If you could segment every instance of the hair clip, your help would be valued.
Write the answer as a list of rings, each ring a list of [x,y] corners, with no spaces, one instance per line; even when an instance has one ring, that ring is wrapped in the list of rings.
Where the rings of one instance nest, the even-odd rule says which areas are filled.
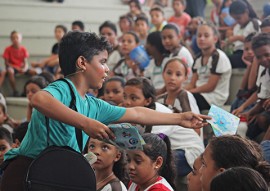
[[[162,133],[159,133],[158,135],[162,140],[166,139],[164,138],[168,136]]]

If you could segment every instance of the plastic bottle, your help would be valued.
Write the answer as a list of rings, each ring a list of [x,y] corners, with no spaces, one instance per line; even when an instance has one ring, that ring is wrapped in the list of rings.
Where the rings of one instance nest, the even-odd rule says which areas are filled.
[[[237,130],[237,134],[244,138],[246,138],[246,132],[248,128],[247,121],[246,117],[241,116],[240,118],[240,122],[238,127]]]

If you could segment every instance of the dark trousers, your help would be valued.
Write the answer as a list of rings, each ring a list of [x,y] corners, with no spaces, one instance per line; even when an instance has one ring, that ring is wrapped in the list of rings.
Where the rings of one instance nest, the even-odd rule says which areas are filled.
[[[187,3],[186,9],[185,11],[192,17],[198,17],[196,16],[204,17],[204,13],[206,5],[206,0],[188,0],[186,1]]]
[[[210,108],[210,105],[209,104],[205,99],[200,93],[193,93],[194,98],[195,98],[200,111],[207,110],[211,109]]]
[[[26,176],[27,172],[29,166],[33,160],[34,159],[27,157],[23,156],[19,156],[14,159],[10,161],[10,162],[4,171],[4,173],[1,182],[0,190],[3,191],[25,191],[26,184],[25,183]]]
[[[243,62],[242,58],[243,52],[242,50],[238,50],[234,52],[233,53],[233,54],[229,56],[230,61],[232,66],[232,68],[245,68],[248,66]]]

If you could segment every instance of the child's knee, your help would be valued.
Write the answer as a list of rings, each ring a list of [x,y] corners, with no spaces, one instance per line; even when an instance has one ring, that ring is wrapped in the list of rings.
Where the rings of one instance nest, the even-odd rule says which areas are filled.
[[[8,69],[7,67],[7,74],[10,75],[14,75],[14,73],[15,73],[13,68],[9,67]]]
[[[259,128],[265,129],[265,126],[268,126],[268,122],[269,120],[265,115],[259,114],[256,118],[256,122]]]
[[[2,70],[0,73],[1,76],[5,76],[7,72],[5,71],[7,70]]]

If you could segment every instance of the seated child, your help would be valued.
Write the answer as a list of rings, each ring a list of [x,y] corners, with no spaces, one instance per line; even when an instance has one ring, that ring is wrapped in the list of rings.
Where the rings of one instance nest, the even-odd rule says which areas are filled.
[[[187,25],[190,23],[191,19],[190,15],[189,15],[185,12],[184,11],[186,7],[186,0],[173,0],[172,5],[174,13],[175,14],[168,19],[168,23],[174,23],[178,26],[180,30],[181,36],[184,36],[186,29]]]
[[[230,27],[234,27],[232,26],[234,25],[236,21],[232,18],[229,12],[229,8],[232,2],[232,0],[223,0],[223,2],[221,8],[219,18],[220,16],[220,25],[223,26],[223,30],[224,29],[230,30]]]
[[[7,112],[7,108],[6,101],[3,95],[0,92],[0,126],[6,129],[11,133],[13,133],[14,129],[19,124],[20,123],[8,116]]]
[[[106,21],[100,25],[99,30],[100,35],[102,35],[107,38],[108,41],[111,45],[113,49],[112,50],[109,54],[108,61],[107,59],[107,64],[110,70],[112,70],[121,58],[120,49],[120,47],[117,38],[117,28],[115,24],[110,21]]]
[[[27,121],[29,122],[31,120],[32,112],[33,109],[31,103],[30,104],[32,96],[39,91],[47,86],[50,82],[48,81],[42,76],[36,75],[38,76],[34,76],[26,82],[24,88],[25,94],[27,98],[29,101],[27,108]]]
[[[137,18],[141,16],[145,16],[146,18],[146,15],[142,10],[141,4],[140,4],[139,0],[129,0],[128,5],[129,3],[129,9],[130,9],[128,13],[127,14],[128,18],[129,17],[135,22]]]
[[[253,62],[256,62],[254,58],[254,53],[252,49],[251,43],[252,39],[256,34],[257,33],[250,33],[246,38],[244,44],[244,50],[242,60],[247,64],[247,68],[243,77],[241,85],[239,90],[236,96],[236,98],[233,102],[231,106],[231,112],[236,115],[238,115],[242,112],[248,111],[248,110],[254,106],[254,103],[252,103],[246,107],[246,104],[242,106],[242,104],[246,102],[252,95],[256,90],[256,83],[255,79],[251,74],[250,76],[252,67],[254,67],[258,68],[258,64]],[[253,78],[252,82],[251,82],[250,78]]]
[[[156,133],[154,134],[162,133],[167,135],[170,139],[172,149],[174,152],[175,159],[175,163],[177,167],[177,175],[182,177],[187,175],[190,171],[195,159],[204,151],[204,146],[202,140],[194,130],[184,128],[179,126],[171,125],[155,125],[153,126],[136,123],[138,128],[141,133],[147,132]],[[149,79],[145,78],[133,78],[126,82],[124,90],[124,106],[128,108],[137,107],[137,106],[144,107],[161,112],[168,113],[173,113],[170,109],[163,105],[157,102],[155,102],[156,98],[155,94],[155,90]],[[181,139],[178,138],[181,137]]]
[[[149,31],[149,33],[157,31],[161,31],[163,28],[167,23],[167,21],[165,19],[164,12],[162,8],[158,6],[156,6],[150,9],[151,22],[152,26]]]
[[[254,92],[242,105],[233,111],[233,114],[236,115],[240,115],[247,107],[256,102],[257,98],[257,94],[258,88],[257,86],[257,91]],[[252,63],[249,73],[253,77],[248,79],[248,89],[252,89],[253,88],[253,84],[256,84],[256,80],[258,77],[258,71],[259,65],[256,60],[255,62]],[[262,22],[261,26],[260,26],[262,33],[269,33],[270,31],[270,17],[266,17]],[[248,68],[246,69],[249,69],[249,65]],[[248,72],[247,70],[246,74]]]
[[[4,160],[4,154],[12,148],[13,139],[12,138],[12,134],[6,129],[0,126],[0,164],[2,164]]]
[[[41,73],[42,70],[47,70],[53,74],[56,74],[59,64],[58,51],[59,47],[59,43],[63,36],[67,33],[67,29],[65,26],[61,25],[57,25],[55,28],[54,35],[55,33],[55,38],[57,41],[53,46],[52,48],[51,55],[48,57],[38,62],[32,62],[31,65],[33,68],[34,69],[39,68],[40,70],[37,69],[35,74]]]
[[[152,81],[153,85],[157,91],[161,91],[162,88],[164,88],[164,81],[162,77],[162,72],[168,58],[167,59],[168,52],[163,45],[162,42],[161,32],[160,31],[156,31],[151,33],[150,33],[147,38],[147,42],[145,47],[147,52],[152,58],[150,61],[149,65],[145,68],[144,72],[144,76],[148,78]]]
[[[215,26],[210,23],[203,23],[198,27],[197,36],[197,41],[198,45],[201,50],[201,54],[195,60],[192,68],[193,74],[191,82],[184,88],[192,93],[196,100],[200,111],[210,109],[210,105],[214,104],[218,106],[222,106],[226,101],[229,95],[229,86],[231,74],[231,65],[229,60],[225,53],[219,49],[216,48],[216,44],[218,40],[218,32]]]
[[[192,55],[188,49],[184,46],[181,43],[181,38],[179,28],[174,24],[166,24],[162,30],[162,43],[166,50],[170,52],[169,58],[177,56],[181,58],[185,61],[188,66],[189,73],[187,82],[188,81],[189,82],[192,76],[191,69],[192,65],[194,61]]]
[[[18,148],[20,145],[23,139],[24,138],[27,131],[29,122],[25,122],[21,123],[18,127],[14,129],[14,131],[12,135],[13,139],[13,148]]]
[[[3,52],[3,57],[5,61],[6,69],[11,87],[13,91],[13,96],[19,96],[19,92],[17,91],[15,77],[15,73],[19,73],[23,74],[27,72],[28,68],[28,64],[27,59],[29,56],[27,49],[23,46],[21,44],[22,39],[22,35],[18,32],[16,31],[12,31],[10,35],[10,38],[12,43],[10,46],[6,47],[4,53]]]
[[[122,34],[122,35],[118,37],[118,43],[119,41],[121,45],[123,35],[128,32],[133,30],[133,23],[134,23],[132,19],[131,17],[130,19],[130,17],[126,15],[123,15],[119,17],[119,27]]]
[[[148,37],[149,23],[147,17],[141,16],[139,16],[135,21],[135,30],[139,37],[140,41],[140,43],[139,44],[144,46],[146,43],[147,35]]]
[[[158,102],[168,107],[173,110],[173,112],[179,113],[182,112],[192,111],[195,113],[200,113],[198,106],[194,97],[191,93],[183,89],[183,83],[187,80],[188,72],[188,67],[186,63],[179,58],[178,57],[174,57],[170,59],[169,59],[164,67],[162,75],[165,83],[166,93],[163,94],[157,97],[157,102]],[[200,135],[200,129],[196,129],[195,131]]]
[[[250,110],[248,112],[241,114],[246,117],[247,117],[249,125],[247,132],[247,136],[252,139],[256,138],[260,133],[267,131],[268,127],[270,124],[270,114],[269,110],[265,110],[263,106],[264,102],[268,99],[270,98],[270,91],[269,93],[270,85],[270,62],[266,58],[267,56],[270,52],[269,46],[270,40],[270,34],[268,33],[261,33],[253,38],[252,43],[252,48],[256,57],[257,63],[260,65],[259,68],[258,76],[256,84],[258,88],[257,95],[258,101],[256,105]]]
[[[229,191],[227,190],[233,191],[237,191],[241,190],[246,191],[268,191],[268,185],[264,179],[259,172],[250,168],[246,167],[233,167],[226,170],[219,174],[215,177],[212,179],[210,187],[210,191]]]
[[[84,23],[82,21],[78,20],[72,22],[71,30],[74,31],[76,30],[79,31],[83,32],[85,28]]]
[[[235,0],[230,6],[230,15],[235,19],[236,23],[233,28],[233,35],[229,37],[226,43],[227,44],[233,44],[233,53],[229,58],[233,69],[234,68],[246,68],[246,64],[242,61],[242,59],[244,44],[243,44],[245,37],[249,34],[253,32],[259,32],[260,30],[259,26],[260,22],[257,18],[257,16],[251,5],[250,5],[248,1],[242,0]]]
[[[126,33],[122,36],[122,39],[121,50],[124,58],[118,61],[118,62],[114,68],[113,67],[112,73],[115,75],[123,77],[126,80],[130,79],[137,76],[141,76],[142,74],[142,72],[139,67],[138,64],[131,60],[130,55],[129,55],[132,50],[138,46],[139,46],[139,38],[137,34],[131,31]]]
[[[103,85],[104,89],[104,100],[112,104],[117,105],[122,105],[124,100],[124,96],[123,95],[124,91],[125,81],[122,77],[116,76],[114,76],[105,81]]]
[[[214,177],[232,167],[248,167],[253,169],[260,173],[268,185],[270,181],[270,166],[263,158],[262,152],[259,145],[247,139],[242,138],[236,135],[225,135],[218,137],[214,137],[211,139],[202,156],[202,165],[200,169],[201,176],[202,190],[206,191],[210,191],[210,186],[211,182]],[[227,149],[232,148],[234,149]]]
[[[198,26],[204,22],[203,18],[201,17],[194,17],[190,22],[186,28],[186,32],[184,36],[185,44],[190,48],[188,49],[192,51],[193,57],[196,57],[201,51],[198,46],[197,43],[197,30]]]
[[[88,148],[88,152],[92,152],[93,153],[97,156],[97,161],[91,166],[95,169],[97,191],[125,191],[127,190],[125,186],[122,181],[126,182],[126,172],[124,151],[121,151],[115,146],[99,140],[91,138],[90,140],[89,138]]]
[[[202,164],[201,159],[202,156],[198,156],[194,162],[193,167],[191,172],[187,175],[188,191],[202,191],[202,188],[200,178],[200,174],[199,170],[200,170]]]
[[[127,155],[128,169],[130,180],[131,180],[128,186],[128,191],[147,190],[172,191],[175,189],[174,179],[175,175],[173,165],[174,161],[173,160],[172,153],[170,145],[170,140],[166,135],[162,134],[157,134],[147,133],[142,136],[146,144],[143,146],[143,150],[138,150],[130,151],[132,150],[127,151]]]

